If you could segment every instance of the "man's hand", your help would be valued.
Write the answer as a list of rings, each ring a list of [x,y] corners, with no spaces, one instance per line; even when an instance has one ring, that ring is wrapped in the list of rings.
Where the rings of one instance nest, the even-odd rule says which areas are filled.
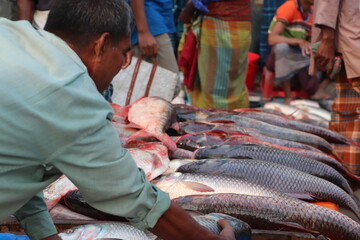
[[[218,222],[218,223],[222,228],[222,230],[219,235],[224,239],[227,240],[235,240],[235,237],[234,230],[227,220],[223,219],[220,219]]]
[[[302,54],[303,56],[310,55],[311,51],[311,43],[309,41],[301,39],[299,39],[298,42],[298,44],[301,49]]]
[[[139,45],[142,55],[147,56],[156,56],[158,51],[158,44],[155,38],[150,32],[146,31],[146,32],[139,33]]]
[[[332,64],[335,54],[335,42],[334,40],[335,36],[335,32],[334,30],[330,28],[326,27],[322,28],[322,38],[320,42],[320,45],[318,49],[314,54],[315,61],[316,65],[322,69],[326,69],[326,65],[330,63],[331,64]]]

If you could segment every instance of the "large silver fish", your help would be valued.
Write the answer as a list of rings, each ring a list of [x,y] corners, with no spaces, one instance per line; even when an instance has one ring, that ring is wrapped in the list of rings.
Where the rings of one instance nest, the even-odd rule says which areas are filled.
[[[360,213],[357,204],[351,196],[343,190],[334,184],[321,178],[305,173],[301,171],[278,164],[259,160],[250,160],[244,159],[240,160],[220,159],[215,160],[210,159],[206,160],[199,160],[180,166],[177,170],[178,172],[189,173],[196,173],[215,174],[223,176],[227,176],[236,178],[255,183],[287,194],[291,196],[306,200],[330,201],[345,207],[353,211],[358,217]]]
[[[258,120],[229,113],[214,113],[209,115],[206,119],[195,119],[198,120],[227,120],[234,121],[242,127],[247,128],[258,129],[262,134],[282,139],[298,142],[310,145],[315,147],[325,152],[329,153],[333,153],[333,149],[329,142],[319,136],[304,132],[296,130],[280,127],[264,122]]]
[[[192,134],[200,132],[212,130],[233,131],[240,132],[264,141],[276,144],[282,146],[302,149],[320,152],[322,152],[316,148],[309,145],[287,140],[276,138],[262,134],[256,129],[245,128],[241,127],[232,121],[188,121],[179,123],[180,129],[180,134]]]
[[[177,173],[172,174],[163,176],[158,179],[152,181],[153,185],[154,184],[162,190],[169,193],[171,199],[183,196],[197,194],[231,193],[235,193],[252,195],[263,196],[275,196],[279,198],[293,198],[286,195],[270,189],[266,187],[256,184],[241,180],[230,177],[213,175],[203,174]]]
[[[281,199],[274,197],[255,196],[234,194],[215,194],[211,195],[200,195],[180,197],[172,201],[185,209],[204,213],[215,212],[221,212],[235,217],[241,219],[249,224],[253,229],[288,230],[300,230],[313,233],[318,235],[321,234],[335,240],[360,240],[360,225],[356,222],[343,214],[327,208],[301,201],[296,199],[292,200]]]
[[[351,195],[352,191],[346,179],[338,172],[333,168],[328,165],[318,161],[311,159],[286,151],[278,149],[254,145],[239,145],[235,146],[227,145],[221,145],[212,147],[198,149],[194,153],[194,158],[199,159],[206,159],[213,158],[211,159],[230,158],[244,158],[262,160],[268,161],[284,165],[325,179],[338,185]]]
[[[155,235],[147,231],[145,232],[138,229],[134,227],[129,224],[117,222],[106,222],[108,223],[92,224],[84,225],[72,228],[58,235],[64,240],[86,240],[95,239],[110,238],[128,240],[153,240],[157,238]]]

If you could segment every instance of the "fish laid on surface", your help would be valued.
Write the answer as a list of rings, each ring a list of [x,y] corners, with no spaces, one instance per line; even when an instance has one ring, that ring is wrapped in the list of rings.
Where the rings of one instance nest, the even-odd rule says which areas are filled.
[[[142,231],[134,227],[129,224],[117,222],[110,222],[106,223],[92,224],[84,225],[80,226],[69,229],[64,232],[58,235],[64,240],[92,240],[104,238],[111,238],[127,240],[155,240],[157,237],[153,234],[147,231]]]
[[[236,122],[240,126],[246,128],[250,128],[259,130],[262,134],[277,138],[298,142],[310,145],[315,147],[325,152],[329,153],[333,153],[333,149],[329,142],[322,138],[316,135],[296,130],[280,127],[262,121],[228,113],[215,113],[210,115],[205,119],[196,119],[199,120],[209,120],[207,121],[216,120],[228,120]]]
[[[217,235],[219,235],[222,230],[222,229],[219,224],[218,226],[218,221],[221,219],[226,219],[233,228],[234,230],[234,234],[237,240],[240,236],[242,240],[250,240],[251,238],[251,229],[249,225],[241,220],[240,220],[236,218],[225,214],[219,213],[210,213],[206,215],[194,216],[193,217],[199,224],[206,228],[213,233]]]
[[[309,158],[314,159],[327,164],[331,166],[343,174],[350,177],[355,180],[359,181],[360,178],[356,176],[347,168],[343,166],[340,162],[324,153],[307,150],[304,149],[292,148],[287,147],[260,140],[256,138],[240,132],[229,131],[219,130],[211,130],[190,134],[186,134],[177,138],[175,141],[179,148],[187,149],[193,151],[200,148],[204,147],[208,147],[222,145],[232,145],[253,144],[266,147],[271,147],[284,150],[298,154]]]
[[[323,138],[331,143],[339,143],[346,144],[357,145],[353,140],[346,137],[334,131],[329,130],[329,129],[302,122],[296,120],[292,120],[287,117],[278,116],[276,115],[251,109],[250,110],[246,109],[239,109],[235,112],[241,116],[247,117],[272,124],[281,127],[288,128],[305,132],[313,134],[319,136]]]
[[[61,198],[70,192],[77,189],[77,187],[64,175],[62,175],[62,176],[48,186],[43,190],[44,198],[49,211],[50,210],[59,202]]]
[[[133,148],[127,148],[127,149],[133,158],[138,167],[144,170],[146,177],[149,181],[161,175],[168,169],[170,161],[168,155],[168,150],[166,146],[159,142],[158,143],[154,142],[146,142],[148,143],[141,144]]]
[[[261,134],[258,130],[254,129],[246,128],[241,127],[233,121],[188,121],[179,123],[180,129],[180,134],[194,134],[200,132],[213,130],[230,131],[234,131],[243,133],[261,140],[267,142],[268,142],[282,146],[302,149],[320,152],[322,152],[316,148],[309,145],[296,142],[292,141],[285,140],[272,137]]]
[[[335,240],[360,240],[360,225],[356,222],[343,214],[327,208],[312,204],[307,203],[296,199],[290,200],[273,197],[256,196],[233,194],[214,194],[212,195],[198,195],[181,197],[171,200],[183,208],[188,210],[202,212],[202,213],[219,212],[227,214],[243,220],[249,224],[252,229],[289,230],[293,230],[309,232],[317,235],[321,234]]]
[[[56,206],[51,209],[50,214],[52,218],[52,219],[67,220],[95,220],[95,219],[79,213],[73,211],[69,209],[61,204],[57,204]]]
[[[327,201],[335,203],[349,209],[359,216],[359,209],[354,199],[346,192],[334,184],[326,180],[286,166],[270,162],[258,160],[251,160],[243,159],[239,160],[229,159],[208,159],[206,160],[200,160],[191,162],[181,166],[177,170],[178,172],[187,173],[202,173],[216,175],[233,177],[264,186],[300,199],[316,201]]]
[[[139,99],[132,104],[123,108],[122,115],[125,116],[125,119],[130,122],[129,127],[137,128],[142,129],[136,133],[129,138],[129,140],[134,139],[138,137],[147,137],[151,136],[155,137],[164,143],[170,149],[174,151],[176,150],[176,144],[172,140],[165,132],[166,129],[171,128],[178,129],[174,107],[167,101],[161,98],[157,97],[144,97]]]
[[[175,174],[165,175],[151,182],[165,192],[169,193],[171,199],[183,196],[197,194],[231,193],[246,194],[250,195],[265,196],[275,196],[281,198],[287,198],[291,199],[293,198],[286,195],[263,186],[238,179],[230,177],[206,174],[174,173]]]
[[[75,212],[89,217],[95,219],[99,220],[116,221],[127,221],[126,219],[122,217],[109,214],[98,210],[89,205],[85,200],[79,190],[76,190],[69,193],[65,196],[63,197],[62,201],[65,206],[70,210]]]
[[[339,186],[351,195],[353,194],[348,182],[342,175],[333,168],[326,164],[303,156],[279,149],[254,145],[237,145],[235,146],[227,145],[218,146],[203,148],[196,150],[193,158],[200,159],[210,159],[233,158],[244,158],[261,160],[273,162],[305,172],[327,180]]]
[[[319,126],[328,127],[329,121],[317,115],[312,114],[308,112],[306,112],[294,106],[291,106],[286,104],[271,102],[264,104],[264,109],[270,109],[278,111],[286,115],[286,116],[290,116],[297,120],[310,119],[314,122],[318,122]]]
[[[291,106],[296,106],[294,107],[303,106],[308,106],[316,108],[320,108],[320,104],[316,101],[309,100],[305,99],[299,99],[295,100],[292,100],[290,103]]]
[[[309,106],[298,106],[298,108],[304,111],[312,114],[317,115],[329,121],[331,120],[331,116],[330,112],[326,110],[321,108],[317,108]]]

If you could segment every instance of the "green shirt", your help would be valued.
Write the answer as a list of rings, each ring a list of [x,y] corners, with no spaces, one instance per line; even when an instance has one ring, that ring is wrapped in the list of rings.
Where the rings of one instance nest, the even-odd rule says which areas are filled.
[[[0,189],[0,222],[21,208],[16,214],[32,239],[39,239],[56,233],[53,227],[43,227],[52,223],[41,195],[36,195],[62,174],[66,175],[80,190],[89,204],[102,211],[125,217],[138,228],[145,229],[154,226],[159,218],[170,206],[169,196],[148,182],[142,170],[138,169],[128,151],[122,147],[117,134],[111,124],[113,110],[98,91],[85,66],[77,55],[66,43],[56,36],[45,31],[34,29],[27,21],[13,22],[0,18]]]

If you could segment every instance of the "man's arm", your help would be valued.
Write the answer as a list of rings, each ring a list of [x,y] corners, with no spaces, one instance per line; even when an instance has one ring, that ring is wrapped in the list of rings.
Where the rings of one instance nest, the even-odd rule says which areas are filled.
[[[197,240],[205,239],[212,240],[218,240],[222,239],[231,240],[235,239],[234,232],[231,226],[226,222],[228,221],[218,223],[223,227],[223,231],[217,236],[211,233],[200,225],[186,212],[180,207],[172,203],[169,208],[160,218],[154,228],[149,230],[163,239],[182,240],[182,239]]]
[[[335,53],[335,30],[337,27],[337,25],[339,10],[341,0],[322,0],[320,1],[315,1],[314,6],[314,19],[313,24],[317,27],[321,29],[321,35],[320,45],[318,49],[314,55],[315,62],[318,67],[325,69],[326,65],[332,61],[334,57]]]
[[[18,14],[19,21],[20,20],[27,20],[31,23],[33,21],[33,17],[35,10],[35,1],[33,0],[17,0]]]
[[[42,192],[36,195],[30,200],[20,209],[14,214],[29,237],[34,240],[45,239],[51,236],[53,236],[49,239],[55,240],[60,238],[56,237],[57,230],[48,211],[45,201],[44,201]]]
[[[142,54],[146,56],[154,56],[157,54],[158,50],[158,46],[157,42],[155,38],[151,33],[149,29],[145,11],[144,4],[144,0],[130,0],[131,6],[133,10],[135,17],[136,25],[138,32],[138,43]]]

